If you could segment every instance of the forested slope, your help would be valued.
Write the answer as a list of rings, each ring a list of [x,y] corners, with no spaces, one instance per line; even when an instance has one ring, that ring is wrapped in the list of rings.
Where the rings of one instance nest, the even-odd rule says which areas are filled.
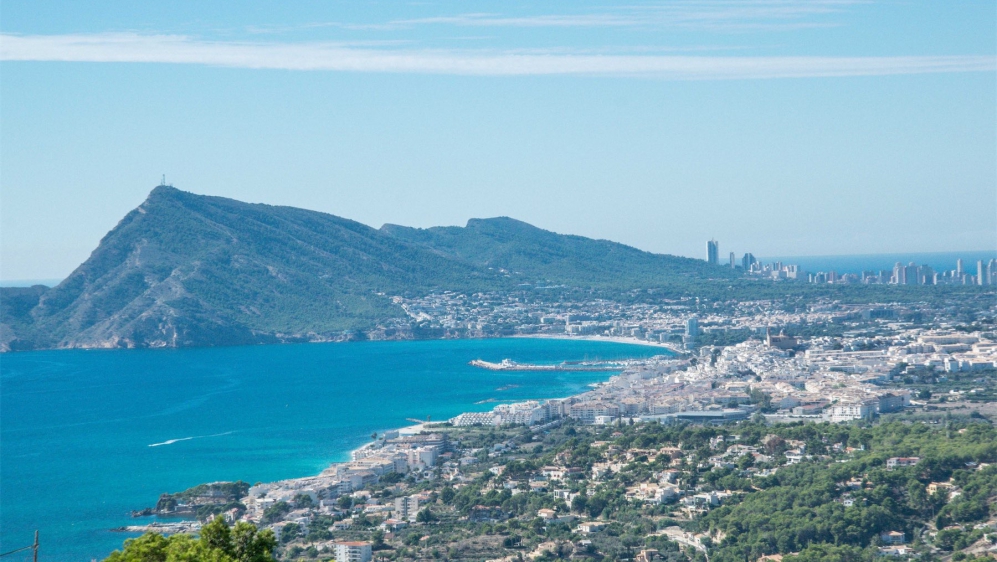
[[[514,288],[520,284],[553,281],[573,287],[599,287],[622,291],[675,279],[703,279],[710,270],[697,260],[656,255],[614,243],[552,233],[509,219],[472,220],[467,229],[444,229],[446,236],[423,240],[425,231],[395,227],[375,229],[354,221],[319,212],[191,194],[162,185],[103,238],[90,257],[56,288],[4,289],[0,295],[0,350],[63,347],[162,347],[351,339],[375,329],[386,330],[406,315],[389,298],[394,295],[419,295],[446,290],[469,292]]]

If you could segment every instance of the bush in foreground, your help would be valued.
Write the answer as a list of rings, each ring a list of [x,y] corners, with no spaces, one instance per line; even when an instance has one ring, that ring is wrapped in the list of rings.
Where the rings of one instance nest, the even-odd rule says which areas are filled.
[[[218,517],[202,528],[199,538],[184,534],[178,534],[167,537],[157,533],[146,533],[137,538],[127,540],[122,550],[113,552],[103,562],[271,562],[275,560],[273,553],[277,543],[273,533],[269,528],[259,532],[252,524],[240,522],[231,529],[222,518]]]

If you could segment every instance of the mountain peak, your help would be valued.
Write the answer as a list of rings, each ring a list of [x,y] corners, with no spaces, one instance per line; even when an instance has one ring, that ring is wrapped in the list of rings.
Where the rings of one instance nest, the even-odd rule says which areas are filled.
[[[555,234],[525,222],[505,216],[498,217],[480,219],[478,218],[469,219],[466,225],[465,229],[471,231],[476,231],[485,234],[523,236],[534,236],[546,234],[556,235]]]
[[[147,198],[148,199],[163,197],[174,197],[185,192],[170,185],[158,185],[150,192]]]
[[[509,226],[537,228],[530,224],[507,216],[498,216],[500,217],[482,218],[472,218],[467,221],[466,227],[470,228],[483,225]]]
[[[427,294],[442,290],[469,292],[504,290],[522,283],[551,282],[578,287],[609,287],[623,289],[657,284],[677,276],[704,277],[705,262],[652,254],[611,242],[558,234],[507,216],[469,220],[466,226],[422,229],[385,225],[379,230],[329,214],[287,207],[245,203],[221,197],[194,194],[161,184],[101,240],[89,259],[58,286],[25,300],[0,299],[0,303],[23,302],[19,307],[6,307],[0,322],[0,348],[79,347],[161,347],[341,339],[353,333],[405,321],[405,312],[391,302],[390,295]]]

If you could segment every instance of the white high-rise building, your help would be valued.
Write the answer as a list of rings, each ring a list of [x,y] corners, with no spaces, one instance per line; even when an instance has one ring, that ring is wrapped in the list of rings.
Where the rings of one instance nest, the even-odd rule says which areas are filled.
[[[905,284],[916,285],[920,283],[918,267],[914,262],[910,262],[905,268]]]
[[[687,320],[686,325],[685,335],[690,338],[696,338],[699,334],[698,321],[697,317],[693,316]]]

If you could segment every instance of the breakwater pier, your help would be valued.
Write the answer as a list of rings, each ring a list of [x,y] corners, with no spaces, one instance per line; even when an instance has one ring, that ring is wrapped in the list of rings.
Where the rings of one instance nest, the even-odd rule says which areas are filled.
[[[565,362],[558,364],[535,364],[519,363],[506,358],[498,363],[476,359],[469,362],[469,365],[476,367],[494,371],[619,371],[624,369],[626,365],[622,362]]]

